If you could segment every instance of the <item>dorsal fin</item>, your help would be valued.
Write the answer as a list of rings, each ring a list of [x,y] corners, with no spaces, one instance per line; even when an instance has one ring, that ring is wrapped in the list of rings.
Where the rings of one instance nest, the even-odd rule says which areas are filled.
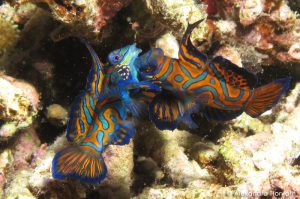
[[[230,61],[226,59],[221,56],[216,56],[218,57],[213,58],[211,62],[207,65],[208,71],[215,76],[220,80],[223,80],[227,84],[233,87],[240,88],[253,88],[255,87],[257,83],[257,79],[256,75],[250,72],[245,69],[239,67]]]
[[[202,19],[192,24],[188,24],[188,26],[184,34],[180,44],[179,56],[179,60],[184,61],[182,62],[187,62],[197,67],[198,68],[205,68],[206,63],[207,59],[207,56],[199,51],[198,50],[192,43],[190,39],[191,34],[194,28],[198,26],[204,19]]]
[[[99,59],[96,53],[89,43],[83,38],[80,38],[80,40],[87,48],[92,57],[93,63],[88,76],[85,90],[80,92],[80,93],[75,99],[72,104],[70,108],[69,117],[67,124],[67,139],[72,142],[80,139],[85,136],[88,131],[89,126],[92,122],[92,118],[94,114],[96,103],[97,105],[97,98],[101,96],[102,90],[102,83],[104,78],[103,69],[103,65]]]
[[[89,90],[90,94],[95,96],[98,97],[101,95],[102,90],[103,86],[102,85],[104,77],[103,64],[100,60],[97,54],[90,44],[89,44],[87,40],[83,38],[80,38],[80,41],[85,45],[89,52],[92,58],[93,63],[87,78],[86,89]]]
[[[226,59],[220,56],[215,57],[208,65],[207,62],[208,60],[206,55],[200,52],[192,43],[190,39],[191,33],[195,27],[196,27],[205,19],[203,19],[191,24],[189,24],[180,44],[179,59],[184,62],[187,62],[199,68],[205,69],[207,67],[209,72],[213,75],[227,83],[229,85],[238,88],[254,88],[257,82],[257,78],[254,74],[249,72],[245,69],[239,67],[233,63]]]

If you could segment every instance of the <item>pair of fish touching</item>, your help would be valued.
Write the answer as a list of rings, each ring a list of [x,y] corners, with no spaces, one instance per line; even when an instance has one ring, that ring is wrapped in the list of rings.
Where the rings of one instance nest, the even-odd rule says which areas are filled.
[[[120,145],[128,144],[135,133],[133,120],[140,117],[142,109],[148,112],[149,118],[157,128],[162,130],[166,129],[175,130],[181,122],[194,129],[200,126],[192,118],[191,114],[200,114],[209,120],[220,121],[232,120],[244,112],[254,118],[258,117],[278,103],[281,98],[288,89],[291,81],[290,77],[279,79],[265,85],[257,87],[257,76],[243,68],[239,67],[228,60],[220,56],[210,59],[193,45],[190,38],[192,30],[204,20],[200,20],[189,25],[180,43],[179,55],[178,59],[165,56],[163,50],[159,48],[153,48],[140,56],[141,50],[134,44],[112,51],[108,56],[109,66],[105,69],[96,53],[86,40],[82,40],[88,49],[92,57],[93,63],[88,76],[85,89],[79,94],[71,105],[67,127],[67,138],[71,145],[56,153],[52,165],[53,177],[57,179],[73,178],[88,183],[98,183],[105,179],[107,170],[102,154],[109,144]]]

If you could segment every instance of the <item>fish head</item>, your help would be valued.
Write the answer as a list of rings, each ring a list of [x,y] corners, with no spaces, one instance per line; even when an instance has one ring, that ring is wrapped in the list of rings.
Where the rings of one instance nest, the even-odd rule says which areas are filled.
[[[112,84],[119,85],[125,85],[131,83],[135,83],[139,81],[138,78],[138,73],[136,68],[134,64],[134,60],[135,61],[142,50],[136,47],[136,44],[131,44],[133,45],[128,45],[122,48],[113,51],[109,54],[108,59],[113,68],[113,71],[111,76],[111,80]]]
[[[134,44],[125,46],[125,47],[112,51],[108,56],[109,63],[112,65],[131,65],[138,56],[142,51],[141,49],[137,48],[135,42]]]

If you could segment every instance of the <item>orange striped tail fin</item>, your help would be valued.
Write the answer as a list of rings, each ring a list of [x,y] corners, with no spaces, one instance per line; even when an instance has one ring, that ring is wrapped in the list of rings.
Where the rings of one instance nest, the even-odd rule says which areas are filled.
[[[284,78],[276,80],[266,85],[260,87],[253,90],[253,93],[251,97],[245,107],[245,112],[252,117],[256,118],[266,111],[272,108],[280,99],[288,89],[291,81],[290,77],[286,78]]]
[[[54,178],[59,179],[73,178],[88,183],[98,183],[102,181],[106,177],[107,171],[106,166],[101,153],[91,151],[83,147],[79,146],[72,146],[64,149],[55,154],[52,164],[52,174]]]

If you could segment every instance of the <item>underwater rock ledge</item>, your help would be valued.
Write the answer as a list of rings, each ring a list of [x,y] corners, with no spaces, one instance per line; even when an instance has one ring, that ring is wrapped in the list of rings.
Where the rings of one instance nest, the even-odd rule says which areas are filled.
[[[300,23],[299,14],[294,11],[299,9],[299,1],[229,0],[211,1],[175,0],[146,0],[138,2],[127,0],[76,0],[72,1],[40,0],[8,0],[0,5],[0,68],[4,71],[0,76],[0,198],[15,199],[20,198],[41,199],[80,198],[84,199],[101,198],[154,198],[249,198],[249,194],[262,194],[270,198],[275,198],[275,194],[288,198],[300,198],[300,141],[299,137],[300,99],[300,73],[294,73],[300,62]],[[68,45],[58,45],[59,41],[69,37],[86,36],[93,40],[93,44],[103,63],[108,52],[129,42],[135,42],[144,49],[154,46],[162,48],[169,57],[178,57],[179,43],[187,24],[206,17],[207,19],[192,35],[193,43],[197,48],[211,57],[221,55],[239,66],[260,74],[262,83],[283,76],[293,76],[291,89],[276,107],[256,119],[243,114],[234,120],[222,123],[210,122],[200,117],[200,127],[194,131],[182,125],[178,131],[159,131],[150,123],[138,118],[136,137],[126,146],[109,146],[103,155],[108,168],[108,176],[101,184],[90,185],[74,180],[55,180],[52,176],[51,165],[55,152],[70,144],[65,139],[65,131],[69,108],[76,95],[85,86],[83,80],[91,62],[76,39],[68,39]],[[141,31],[132,20],[141,13],[146,15],[149,30]],[[135,34],[140,30],[142,40],[135,40]],[[63,52],[77,52],[73,56]],[[112,29],[120,31],[112,35]],[[138,18],[137,20],[143,23],[144,19]],[[214,12],[207,12],[208,7]],[[203,46],[198,45],[204,40]]]

